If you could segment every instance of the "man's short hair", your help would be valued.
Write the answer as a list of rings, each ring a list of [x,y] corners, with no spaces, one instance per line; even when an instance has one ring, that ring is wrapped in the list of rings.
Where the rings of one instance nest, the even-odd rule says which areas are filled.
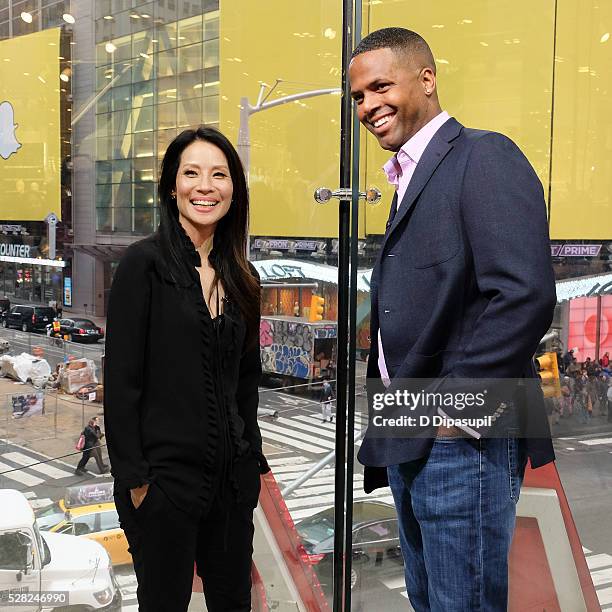
[[[435,74],[436,68],[435,61],[430,48],[426,41],[416,32],[404,28],[396,27],[389,27],[372,32],[362,39],[353,52],[350,59],[352,59],[359,55],[370,51],[387,48],[392,50],[397,53],[401,53],[412,58],[420,58],[423,67],[431,67]]]

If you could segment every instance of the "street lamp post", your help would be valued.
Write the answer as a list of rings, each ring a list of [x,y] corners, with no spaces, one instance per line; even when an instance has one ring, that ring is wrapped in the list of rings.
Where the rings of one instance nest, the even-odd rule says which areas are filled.
[[[250,135],[249,120],[251,116],[262,111],[296,101],[324,95],[341,95],[341,88],[330,88],[307,91],[282,97],[268,102],[267,100],[280,80],[277,80],[275,85],[271,88],[266,97],[264,99],[264,92],[268,85],[262,84],[261,86],[258,99],[255,105],[251,105],[247,97],[242,97],[240,104],[240,123],[238,139],[238,152],[243,164],[248,183],[250,168]]]

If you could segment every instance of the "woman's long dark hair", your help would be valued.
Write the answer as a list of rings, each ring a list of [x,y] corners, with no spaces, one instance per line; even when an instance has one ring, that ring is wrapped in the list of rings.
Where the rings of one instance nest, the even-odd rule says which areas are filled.
[[[162,248],[168,260],[167,264],[173,277],[179,281],[189,284],[190,280],[189,264],[185,259],[185,251],[182,247],[185,233],[179,222],[179,213],[176,200],[170,196],[175,190],[181,155],[186,147],[198,140],[210,143],[218,147],[226,156],[233,185],[232,202],[227,213],[216,226],[209,261],[215,272],[215,276],[211,289],[221,280],[228,298],[237,304],[246,322],[248,344],[252,345],[259,336],[258,324],[260,309],[260,289],[258,280],[250,269],[246,254],[249,211],[249,198],[244,170],[236,149],[222,133],[212,127],[201,126],[196,129],[188,129],[179,134],[169,145],[163,158],[158,190],[161,210],[159,232]]]

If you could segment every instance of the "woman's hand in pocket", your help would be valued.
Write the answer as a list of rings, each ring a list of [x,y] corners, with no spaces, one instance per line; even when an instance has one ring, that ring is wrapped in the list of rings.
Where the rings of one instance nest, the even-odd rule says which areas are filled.
[[[149,484],[146,484],[139,487],[130,490],[130,495],[132,503],[135,509],[138,509],[143,502],[148,492]]]

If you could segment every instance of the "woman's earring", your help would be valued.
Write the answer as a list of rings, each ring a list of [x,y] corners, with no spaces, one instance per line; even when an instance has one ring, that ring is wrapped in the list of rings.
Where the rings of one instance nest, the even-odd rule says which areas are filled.
[[[174,193],[169,194],[171,195],[171,199],[176,199],[176,194]]]

